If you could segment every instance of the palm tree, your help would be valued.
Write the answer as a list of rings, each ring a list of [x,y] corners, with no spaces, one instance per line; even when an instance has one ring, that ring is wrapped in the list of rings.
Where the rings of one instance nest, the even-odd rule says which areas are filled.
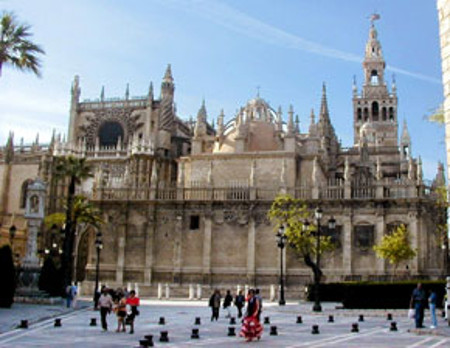
[[[29,70],[38,76],[41,75],[40,70],[41,66],[40,61],[37,57],[37,54],[45,54],[44,50],[38,45],[28,39],[33,35],[30,31],[31,27],[29,25],[18,23],[14,13],[10,12],[3,12],[0,19],[0,76],[1,76],[3,64],[9,64],[21,70]]]
[[[73,156],[66,157],[59,157],[56,159],[55,172],[55,176],[58,178],[69,179],[66,201],[65,224],[64,234],[65,232],[64,247],[64,256],[62,261],[62,265],[64,277],[64,286],[70,285],[72,280],[73,260],[73,249],[76,224],[76,220],[74,215],[75,201],[75,195],[76,185],[81,183],[83,180],[93,176],[91,166],[87,164],[85,158],[77,158]]]

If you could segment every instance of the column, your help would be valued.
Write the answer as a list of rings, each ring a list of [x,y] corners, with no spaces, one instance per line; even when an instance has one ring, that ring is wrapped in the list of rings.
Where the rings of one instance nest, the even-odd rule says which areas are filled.
[[[248,231],[247,254],[247,284],[255,284],[256,263],[255,262],[255,240],[256,242],[255,233],[255,221],[252,215],[249,219],[248,227]]]
[[[204,216],[204,228],[203,251],[203,280],[204,284],[210,284],[211,280],[211,254],[212,232],[212,226],[211,215],[209,214]]]
[[[417,219],[417,214],[414,212],[410,212],[408,215],[409,228],[411,243],[412,248],[418,251],[416,257],[410,261],[410,268],[413,275],[417,275],[421,270],[421,265],[420,261],[421,255],[421,250],[426,248],[419,248],[419,244],[425,246],[419,235],[419,229]]]
[[[384,235],[385,224],[385,220],[384,215],[378,215],[377,213],[376,217],[375,228],[375,239],[374,244],[379,245]],[[376,257],[376,272],[378,275],[382,275],[386,273],[386,260],[381,258]]]
[[[343,253],[343,270],[345,275],[351,275],[353,270],[352,269],[352,252],[353,248],[352,247],[353,243],[352,232],[352,223],[351,218],[347,211],[341,219],[343,226],[343,239],[342,243]]]
[[[126,241],[125,234],[125,226],[121,224],[117,230],[119,232],[117,233],[118,243],[117,261],[116,270],[116,282],[120,284],[124,283],[123,282],[123,276],[125,260],[125,245]]]
[[[173,264],[173,283],[177,283],[181,282],[181,276],[180,278],[181,273],[182,257],[182,226],[183,218],[181,214],[179,216],[178,213],[176,217],[175,228],[174,248],[173,259],[174,257]]]
[[[155,219],[155,207],[154,207],[148,211],[147,221],[150,222],[146,226],[147,230],[145,234],[145,261],[144,280],[145,284],[151,284],[152,280],[153,255],[153,247],[154,233],[156,228]]]

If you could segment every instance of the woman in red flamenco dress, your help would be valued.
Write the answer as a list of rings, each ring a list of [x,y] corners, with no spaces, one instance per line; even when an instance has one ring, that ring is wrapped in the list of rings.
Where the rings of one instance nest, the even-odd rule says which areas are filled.
[[[261,337],[263,330],[263,328],[258,319],[258,313],[260,305],[258,300],[255,296],[254,290],[250,289],[248,293],[247,302],[248,300],[247,310],[244,318],[243,323],[240,334],[240,336],[245,337],[247,342],[251,341],[255,338],[259,340]]]

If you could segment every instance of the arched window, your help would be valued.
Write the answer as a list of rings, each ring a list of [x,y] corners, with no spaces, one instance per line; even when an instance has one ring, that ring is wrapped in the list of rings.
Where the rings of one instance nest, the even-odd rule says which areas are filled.
[[[374,85],[378,85],[378,74],[377,70],[372,70],[371,73],[371,84]]]
[[[379,106],[377,102],[375,100],[372,104],[372,120],[374,121],[378,121],[379,119]]]
[[[26,207],[26,201],[28,189],[28,185],[32,183],[32,179],[28,179],[23,182],[21,187],[20,202],[20,208],[23,209]]]
[[[387,112],[386,107],[383,107],[382,110],[382,120],[385,121],[387,120]]]
[[[365,107],[364,110],[364,121],[368,121],[369,117],[369,112],[367,107]]]
[[[112,121],[108,121],[103,123],[100,127],[98,137],[99,135],[100,146],[105,147],[116,146],[118,141],[119,137],[123,140],[124,138],[124,132],[122,127],[119,122]]]
[[[358,108],[357,111],[357,120],[360,121],[362,120],[362,112],[361,108]]]
[[[389,107],[389,120],[394,121],[394,109],[393,107]]]

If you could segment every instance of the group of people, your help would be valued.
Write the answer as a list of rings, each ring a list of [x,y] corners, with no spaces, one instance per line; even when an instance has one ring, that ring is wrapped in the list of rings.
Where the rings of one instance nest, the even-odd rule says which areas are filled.
[[[424,312],[425,308],[428,302],[430,311],[431,323],[430,328],[433,329],[437,327],[436,310],[437,301],[437,297],[436,293],[432,289],[429,293],[428,299],[424,289],[423,288],[421,283],[418,283],[416,288],[413,290],[410,303],[410,308],[414,310],[415,328],[423,328]]]
[[[129,291],[120,289],[114,291],[103,286],[99,297],[96,303],[96,307],[98,306],[100,310],[101,320],[101,324],[104,331],[108,331],[107,315],[113,312],[116,314],[117,320],[117,327],[116,332],[126,332],[126,325],[130,325],[130,334],[134,334],[134,323],[135,319],[139,314],[138,306],[140,305],[140,301],[134,290]]]
[[[260,340],[263,330],[263,326],[261,325],[260,320],[262,309],[262,298],[259,289],[249,289],[246,297],[245,298],[241,289],[233,300],[233,297],[230,290],[227,291],[223,301],[223,309],[227,312],[226,317],[231,318],[231,308],[234,302],[238,312],[237,315],[239,319],[243,317],[242,310],[247,302],[244,318],[242,320],[242,327],[239,335],[243,337],[248,341],[252,341],[254,339]],[[221,296],[220,292],[217,288],[210,297],[209,304],[212,312],[211,317],[211,321],[218,320],[221,303]]]

